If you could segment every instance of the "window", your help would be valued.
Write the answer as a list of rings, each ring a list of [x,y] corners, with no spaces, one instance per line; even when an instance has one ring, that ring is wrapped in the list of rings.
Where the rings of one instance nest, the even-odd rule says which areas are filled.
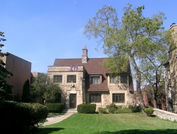
[[[54,75],[54,80],[53,78],[54,82],[54,83],[61,82],[62,82],[62,75]]]
[[[124,103],[125,101],[125,94],[123,93],[117,93],[112,95],[114,96],[111,98],[113,98],[113,102],[116,103]]]
[[[114,76],[110,76],[110,83],[116,83],[116,77]]]
[[[91,77],[91,84],[100,84],[100,77],[98,76],[93,76],[95,77]]]
[[[101,94],[90,94],[90,103],[100,103],[101,101]]]
[[[76,83],[76,75],[68,75],[67,78],[67,83]]]
[[[127,83],[127,76],[121,76],[121,83]]]

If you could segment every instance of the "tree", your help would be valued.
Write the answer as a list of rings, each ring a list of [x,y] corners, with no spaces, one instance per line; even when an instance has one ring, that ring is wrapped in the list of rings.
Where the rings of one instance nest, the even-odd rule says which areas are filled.
[[[12,85],[7,84],[5,79],[8,78],[10,78],[12,75],[12,73],[7,70],[4,66],[7,65],[3,62],[2,58],[5,56],[7,56],[7,54],[2,52],[1,52],[2,50],[0,49],[0,95],[0,99],[9,99],[11,98],[9,94],[13,93],[12,92]],[[6,39],[4,37],[4,32],[0,32],[0,42],[2,41],[6,41]],[[1,48],[5,45],[1,44],[0,43],[0,47]]]
[[[111,7],[105,6],[96,13],[96,15],[93,19],[88,21],[87,26],[86,24],[84,33],[89,37],[93,36],[98,39],[98,45],[101,45],[103,49],[103,52],[109,56],[109,58],[103,62],[109,71],[117,74],[123,71],[126,72],[128,63],[130,62],[135,72],[136,78],[137,92],[140,102],[141,107],[143,112],[145,107],[141,91],[141,71],[139,66],[141,59],[147,59],[149,55],[151,57],[155,55],[156,51],[162,46],[165,45],[164,42],[167,41],[164,35],[165,31],[162,25],[165,18],[164,14],[160,12],[156,14],[151,17],[144,17],[142,13],[144,6],[140,6],[132,9],[132,5],[127,3],[127,7],[124,7],[124,15],[121,22],[118,21],[117,14],[115,9]]]
[[[153,57],[148,61],[145,59],[145,60],[141,62],[141,66],[140,68],[142,76],[142,81],[146,82],[147,83],[148,83],[151,88],[149,89],[152,95],[153,101],[153,105],[155,109],[157,107],[156,102],[157,104],[157,98],[159,95],[159,93],[163,90],[161,89],[165,89],[163,77],[164,75],[163,71],[164,72],[162,65],[165,61],[168,61],[166,60],[165,60],[161,62],[160,63],[158,59],[155,60]],[[167,54],[162,55],[165,56],[167,56]]]
[[[47,74],[42,73],[40,74],[35,78],[34,83],[30,86],[32,86],[31,95],[36,96],[34,97],[38,97],[39,96],[42,100],[42,104],[44,104],[44,99],[47,102],[58,102],[59,94],[61,94],[61,90],[58,84],[53,83],[53,82],[47,75]]]
[[[29,79],[27,79],[24,84],[23,87],[22,99],[22,103],[23,102],[29,103],[30,101],[30,88]]]

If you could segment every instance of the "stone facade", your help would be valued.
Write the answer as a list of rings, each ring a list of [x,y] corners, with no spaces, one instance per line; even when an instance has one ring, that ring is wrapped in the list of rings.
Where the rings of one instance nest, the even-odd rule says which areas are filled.
[[[74,107],[77,107],[77,105],[84,103],[96,104],[96,109],[97,111],[99,107],[106,107],[106,105],[110,105],[113,101],[113,94],[122,94],[123,96],[124,101],[120,103],[114,103],[117,105],[121,105],[126,106],[131,105],[135,105],[135,96],[132,91],[132,89],[130,92],[130,80],[132,84],[132,80],[130,76],[130,72],[128,73],[121,74],[117,76],[116,77],[116,82],[114,83],[110,83],[110,75],[109,77],[110,72],[106,71],[107,70],[99,65],[104,59],[98,58],[89,59],[87,55],[88,55],[88,51],[85,46],[82,52],[82,58],[80,59],[56,59],[54,63],[54,66],[49,66],[48,69],[48,76],[53,79],[54,79],[55,76],[59,76],[63,79],[58,83],[62,90],[63,91],[62,96],[62,102],[66,103],[66,108],[70,108],[73,107],[72,100],[76,95],[75,103],[76,103]],[[76,77],[76,82],[72,83],[68,81],[68,77],[72,75]],[[95,98],[97,94],[99,100],[95,102],[91,101],[91,96]],[[126,83],[122,83],[121,78],[122,74],[126,79]],[[99,83],[92,83],[94,77],[97,77],[98,81],[97,82]]]
[[[174,37],[170,44],[168,44],[169,46],[169,62],[168,60],[165,64],[164,62],[165,72],[165,81],[166,85],[165,83],[166,97],[167,95],[166,101],[167,107],[167,111],[171,111],[177,113],[177,84],[176,86],[177,80],[177,51],[176,46],[177,48],[177,42],[176,44],[177,38],[176,36],[177,32],[177,26],[176,24],[172,24],[170,28],[171,30],[175,30],[172,33],[175,38]]]
[[[62,82],[58,83],[61,88],[63,92],[61,100],[62,102],[66,103],[66,107],[69,108],[70,108],[70,94],[76,94],[76,105],[78,105],[84,103],[85,85],[85,80],[83,79],[85,71],[83,66],[77,66],[77,69],[73,67],[72,72],[71,70],[71,66],[61,66],[57,67],[55,66],[52,66],[48,67],[48,76],[53,79],[55,75],[61,75],[62,77]],[[67,76],[69,75],[76,75],[76,83],[68,83],[67,80]]]

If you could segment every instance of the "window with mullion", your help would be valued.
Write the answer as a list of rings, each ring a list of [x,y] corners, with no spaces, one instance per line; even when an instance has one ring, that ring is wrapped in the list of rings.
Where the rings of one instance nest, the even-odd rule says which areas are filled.
[[[90,94],[90,103],[100,103],[101,101],[101,94]]]
[[[62,82],[62,75],[54,75],[54,80],[53,78],[54,82],[54,83],[61,82]]]
[[[126,76],[121,76],[121,83],[127,83],[127,76],[125,75]]]
[[[76,83],[76,75],[68,75],[67,78],[67,83]]]
[[[96,77],[91,77],[91,84],[100,84],[100,77],[98,76],[94,76]]]
[[[110,76],[110,83],[116,83],[116,77],[114,76]]]
[[[125,94],[123,93],[117,93],[112,95],[113,98],[113,102],[116,103],[124,103],[125,101]]]

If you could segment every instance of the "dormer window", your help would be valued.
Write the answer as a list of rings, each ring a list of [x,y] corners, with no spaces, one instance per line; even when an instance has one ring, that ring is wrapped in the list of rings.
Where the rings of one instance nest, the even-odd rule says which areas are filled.
[[[91,84],[100,84],[100,77],[98,76],[93,76],[95,77],[91,77]]]
[[[102,75],[100,74],[91,74],[90,77],[90,84],[101,84],[102,82]]]

